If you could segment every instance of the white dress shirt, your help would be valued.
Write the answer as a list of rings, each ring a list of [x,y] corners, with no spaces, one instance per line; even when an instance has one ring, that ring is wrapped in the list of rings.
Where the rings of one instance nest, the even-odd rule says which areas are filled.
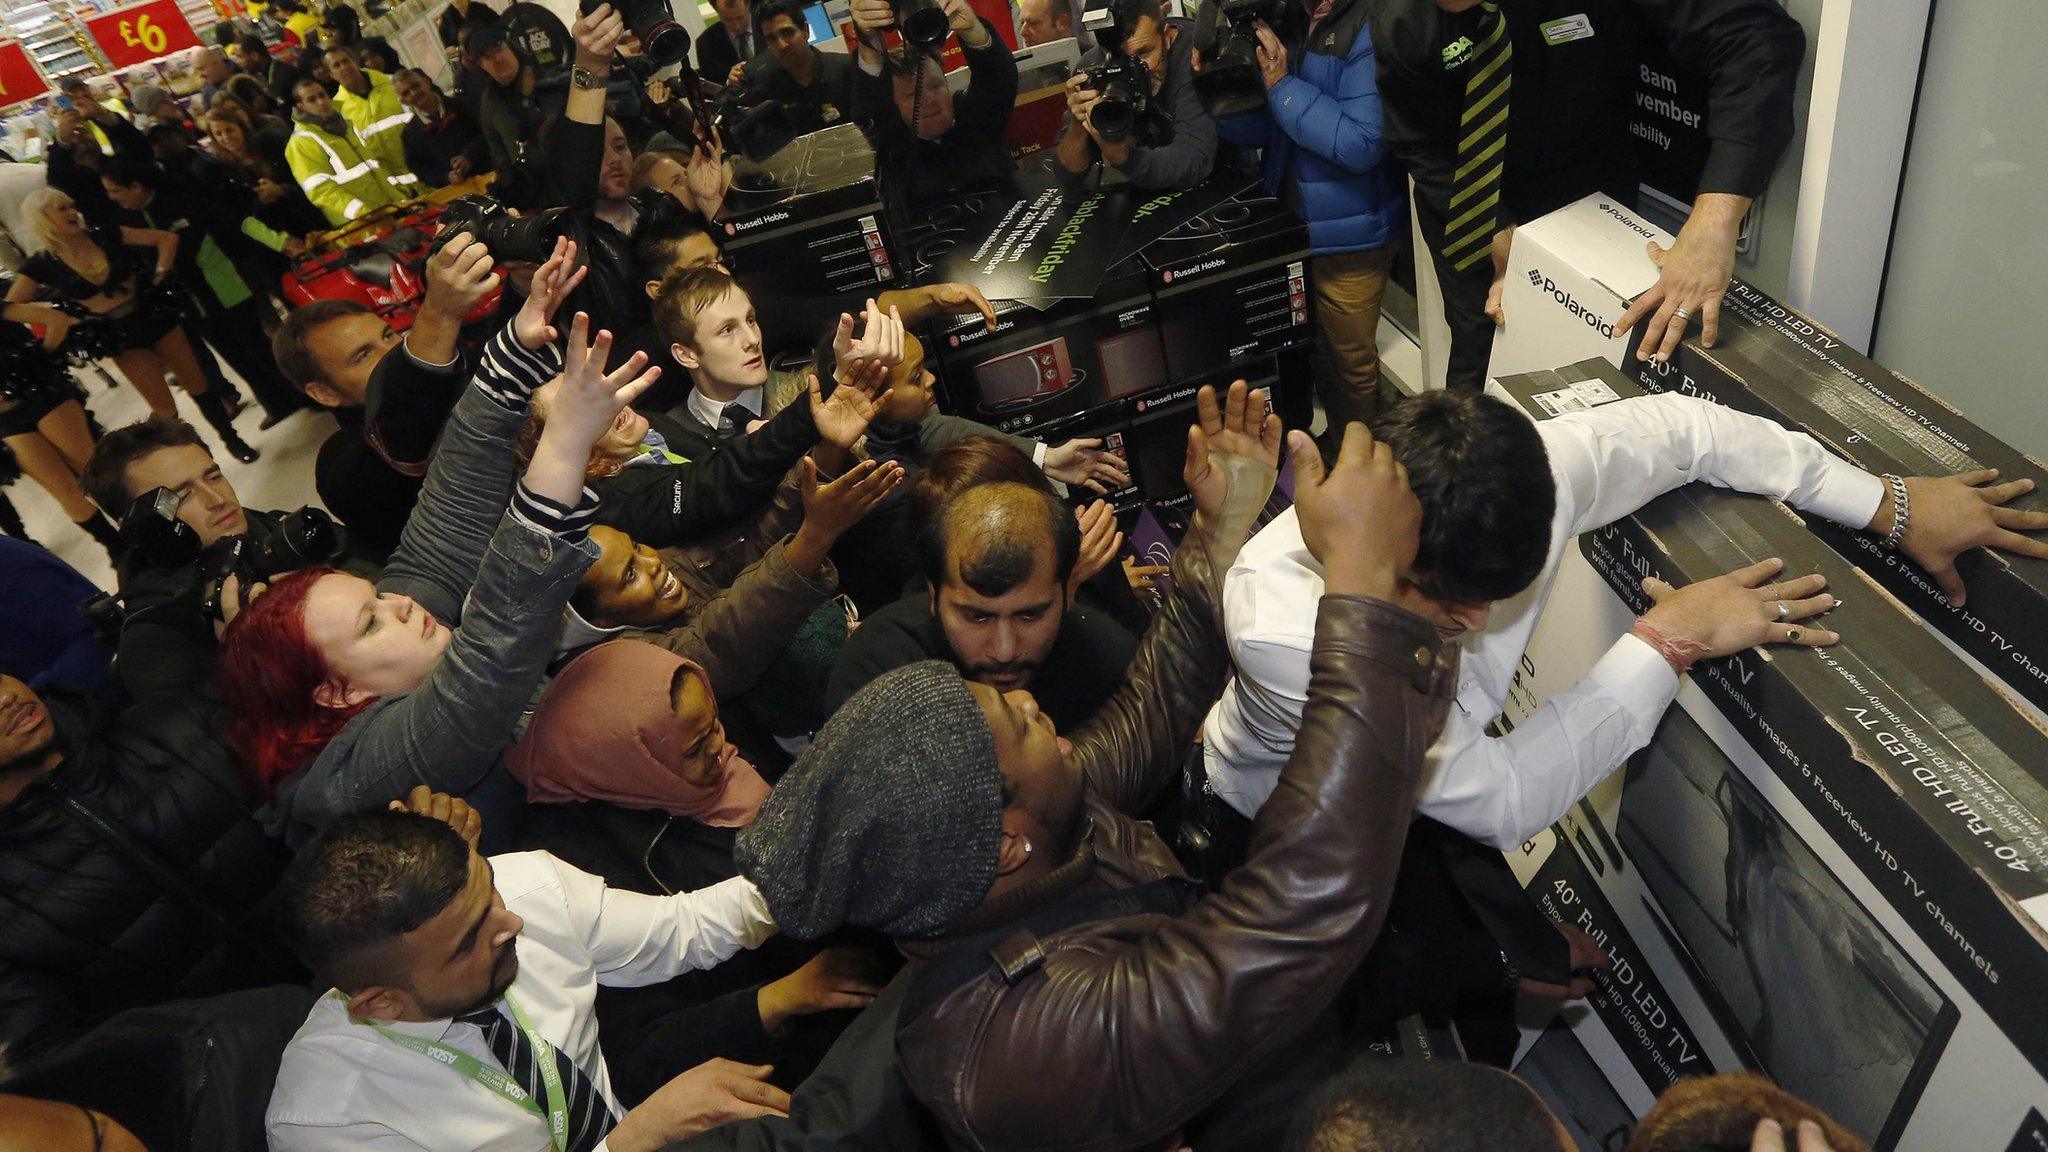
[[[742,391],[731,401],[721,402],[711,398],[696,388],[692,388],[685,399],[688,412],[716,433],[722,430],[721,425],[724,409],[731,403],[740,403],[752,413],[750,420],[761,418],[765,405],[764,386],[751,387]],[[745,432],[745,424],[741,424],[741,431]]]
[[[520,969],[509,993],[548,1041],[571,1056],[600,1089],[615,1116],[622,1114],[604,1063],[593,1005],[598,985],[643,986],[711,966],[772,936],[776,928],[764,900],[749,881],[737,877],[697,891],[662,898],[608,888],[601,879],[539,851],[491,857],[497,892],[525,924],[517,943]],[[545,1120],[436,1060],[399,1046],[350,1016],[338,989],[319,1000],[284,1052],[265,1120],[271,1152],[362,1152],[545,1152],[551,1147]],[[497,1062],[478,1027],[445,1019],[421,1023],[389,1022],[386,1027],[460,1050],[495,1068]]]
[[[1494,606],[1485,629],[1462,637],[1460,683],[1445,729],[1428,753],[1427,782],[1416,811],[1502,850],[1510,850],[1559,819],[1568,808],[1648,741],[1676,692],[1677,676],[1667,661],[1641,640],[1625,633],[1576,685],[1550,699],[1505,737],[1489,737],[1484,729],[1500,714],[1565,551],[1579,534],[1617,521],[1666,492],[1693,481],[1784,499],[1798,508],[1859,529],[1870,521],[1886,493],[1885,482],[1828,453],[1812,437],[1704,401],[1670,394],[1628,399],[1538,422],[1557,494],[1545,567],[1529,589]],[[1238,812],[1252,816],[1275,787],[1305,709],[1313,635],[1323,580],[1291,508],[1249,541],[1227,574],[1224,589],[1225,630],[1236,673],[1204,723],[1205,766],[1212,791]]]

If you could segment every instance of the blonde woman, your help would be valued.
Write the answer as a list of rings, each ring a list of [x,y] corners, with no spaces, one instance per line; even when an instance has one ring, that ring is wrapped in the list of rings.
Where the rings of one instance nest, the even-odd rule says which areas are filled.
[[[112,359],[159,419],[178,419],[167,376],[173,372],[232,455],[245,464],[260,455],[235,433],[227,400],[230,388],[203,368],[183,323],[182,294],[171,280],[179,238],[166,231],[87,222],[69,195],[48,187],[30,194],[22,205],[36,247],[6,295],[5,320],[45,326],[44,348]]]
[[[91,429],[62,357],[46,348],[24,325],[0,324],[0,438],[22,469],[56,501],[70,520],[114,554],[119,539],[113,526],[86,497],[79,480],[95,445]]]

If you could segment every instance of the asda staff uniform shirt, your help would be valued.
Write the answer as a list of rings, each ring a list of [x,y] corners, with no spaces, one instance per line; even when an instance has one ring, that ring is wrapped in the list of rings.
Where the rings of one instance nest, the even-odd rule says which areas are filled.
[[[1645,642],[1625,633],[1581,681],[1547,701],[1503,738],[1484,731],[1501,712],[1566,550],[1578,535],[1622,519],[1661,494],[1693,481],[1782,499],[1802,510],[1861,529],[1886,495],[1886,482],[1829,453],[1809,436],[1694,398],[1663,394],[1615,402],[1538,423],[1557,494],[1545,566],[1529,590],[1494,605],[1486,628],[1463,638],[1456,706],[1428,756],[1426,783],[1416,811],[1505,852],[1548,826],[1650,739],[1676,692],[1677,676],[1668,662]],[[1235,674],[1204,723],[1205,766],[1210,788],[1236,811],[1251,817],[1276,786],[1306,705],[1313,635],[1324,581],[1290,508],[1243,547],[1224,582],[1224,626]]]
[[[658,983],[686,971],[704,969],[766,940],[776,929],[765,902],[750,882],[737,877],[694,892],[660,898],[616,889],[542,851],[492,856],[496,891],[525,924],[517,943],[520,970],[509,993],[548,1041],[571,1056],[595,1083],[615,1116],[622,1114],[602,1056],[593,1005],[598,985],[635,987]],[[342,994],[335,990],[318,1001],[284,1053],[265,1122],[271,1152],[539,1152],[550,1147],[545,1120],[434,1059],[408,1050],[349,1018]],[[495,1068],[497,1061],[476,1025],[443,1021],[388,1023],[387,1028],[460,1050]]]

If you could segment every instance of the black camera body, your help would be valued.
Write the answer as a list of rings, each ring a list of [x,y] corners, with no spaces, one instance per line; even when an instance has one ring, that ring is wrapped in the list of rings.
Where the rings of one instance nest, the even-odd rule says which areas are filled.
[[[439,220],[440,227],[431,249],[436,253],[458,233],[466,232],[483,245],[497,262],[518,261],[537,263],[546,261],[552,254],[556,239],[565,234],[564,215],[567,209],[558,207],[532,214],[515,216],[498,201],[487,196],[471,195],[456,199],[445,206]]]
[[[1088,115],[1103,142],[1115,144],[1136,138],[1136,143],[1155,148],[1171,138],[1172,124],[1154,98],[1150,70],[1142,60],[1120,53],[1106,55],[1102,61],[1085,70],[1087,86],[1101,96]]]
[[[340,556],[345,546],[345,533],[327,512],[310,505],[279,516],[274,528],[224,538],[205,548],[197,559],[203,588],[202,610],[212,619],[223,619],[221,600],[223,586],[228,576],[236,577],[243,597],[249,588],[291,571],[329,564]]]
[[[936,52],[949,33],[949,23],[946,13],[937,0],[891,0],[891,7],[899,30],[908,46],[923,52]]]
[[[1204,65],[1195,78],[1196,91],[1206,109],[1218,117],[1257,110],[1266,104],[1265,88],[1257,56],[1257,40],[1254,28],[1259,21],[1276,28],[1286,13],[1286,0],[1210,0],[1198,14],[1192,34]]]
[[[242,589],[298,569],[331,563],[344,552],[346,532],[323,510],[308,505],[276,516],[275,520],[251,518],[250,531],[202,546],[197,533],[176,517],[182,498],[167,488],[156,487],[138,496],[120,521],[120,535],[131,554],[150,567],[164,569],[196,568],[202,587],[202,608],[211,618],[219,619],[221,587],[228,575],[238,577]]]
[[[581,0],[579,11],[586,16],[602,3],[611,2],[626,26],[641,44],[643,53],[652,63],[663,67],[683,61],[687,57],[691,42],[690,33],[676,21],[670,0]]]
[[[1097,134],[1105,143],[1118,144],[1131,140],[1146,147],[1158,147],[1170,141],[1174,130],[1171,116],[1155,97],[1151,72],[1145,62],[1129,53],[1124,45],[1136,18],[1132,5],[1113,0],[1105,14],[1090,11],[1085,17],[1102,59],[1084,70],[1088,88],[1100,94],[1089,115]]]

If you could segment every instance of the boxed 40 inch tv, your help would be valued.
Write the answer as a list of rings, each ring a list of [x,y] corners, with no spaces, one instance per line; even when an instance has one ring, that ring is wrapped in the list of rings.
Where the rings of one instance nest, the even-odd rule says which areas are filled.
[[[1648,605],[1639,581],[1651,575],[1682,586],[1776,555],[1792,573],[1820,572],[1843,603],[1816,622],[1843,637],[1828,649],[1776,646],[1698,665],[1650,746],[1538,844],[1552,862],[1573,860],[1572,893],[1598,888],[1600,899],[1570,908],[1603,907],[1630,938],[1630,972],[1606,982],[1635,1005],[1636,1018],[1619,1005],[1574,1029],[1629,1101],[1665,1072],[1650,1056],[1703,1052],[1714,1070],[1761,1069],[1834,1112],[1880,1149],[2004,1149],[2048,1094],[2048,1016],[2039,1006],[2048,972],[2048,737],[2027,709],[1940,642],[1923,621],[1813,533],[1819,523],[1778,502],[1694,483],[1579,538],[1582,555],[1620,603],[1573,620],[1553,599],[1524,667],[1553,665],[1551,648],[1597,650]],[[1553,419],[1641,394],[1621,373],[1598,361],[1496,381],[1534,419]],[[1562,899],[1555,868],[1531,870],[1532,896]],[[1645,965],[1657,980],[1641,998],[1633,981]],[[1576,673],[1551,667],[1547,691]],[[1686,1029],[1681,1046],[1659,1022]],[[1570,636],[1599,630],[1591,646]],[[1631,1058],[1601,1062],[1602,1048]]]
[[[1860,354],[1823,326],[1755,289],[1735,281],[1724,296],[1716,345],[1705,349],[1689,338],[1668,365],[1629,365],[1645,390],[1695,395],[1798,428],[1870,472],[1929,477],[1996,467],[2001,481],[2032,479],[2036,489],[2007,506],[2035,510],[2048,509],[2048,469],[1957,413],[1939,398]],[[1922,570],[1858,532],[1818,523],[1814,530],[1999,678],[2042,708],[2048,709],[2048,562],[1979,549],[1963,556],[1957,565],[1969,591],[1966,606],[1951,604]]]

